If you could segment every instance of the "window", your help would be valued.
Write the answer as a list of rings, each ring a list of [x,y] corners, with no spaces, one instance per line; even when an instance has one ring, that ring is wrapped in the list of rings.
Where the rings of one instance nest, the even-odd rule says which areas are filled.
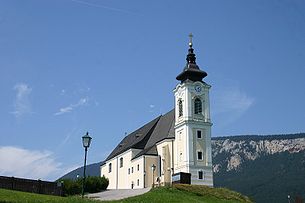
[[[182,152],[180,152],[180,161],[182,161]]]
[[[133,173],[133,166],[131,169],[131,173]]]
[[[198,177],[199,179],[203,179],[203,171],[198,171]]]
[[[198,151],[198,160],[202,160],[203,159],[203,155],[201,151]]]
[[[123,166],[123,158],[121,156],[120,161],[120,168],[124,167]]]
[[[200,99],[198,98],[196,98],[194,102],[194,113],[197,114],[202,114],[202,103]]]
[[[139,186],[139,179],[137,179],[137,186]]]
[[[178,102],[178,108],[179,106],[178,110],[179,108],[179,117],[183,116],[183,106],[182,101],[180,98]]]
[[[137,167],[137,171],[139,171],[139,167],[140,168],[138,163]]]
[[[200,139],[202,138],[202,135],[200,130],[198,130],[197,133],[197,138]]]
[[[111,173],[112,169],[112,164],[110,162],[109,165],[108,172]]]
[[[128,174],[130,174],[130,168],[128,168]]]

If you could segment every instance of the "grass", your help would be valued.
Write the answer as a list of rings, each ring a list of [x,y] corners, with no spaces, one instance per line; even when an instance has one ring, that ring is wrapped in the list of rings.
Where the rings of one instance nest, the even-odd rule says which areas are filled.
[[[162,203],[166,202],[175,203],[238,203],[251,203],[248,197],[246,197],[236,192],[231,191],[227,189],[221,188],[211,188],[203,186],[177,185],[171,188],[167,187],[162,187],[153,189],[149,192],[139,196],[127,198],[122,200],[114,201],[96,201],[87,199],[83,199],[79,197],[75,196],[71,197],[60,197],[44,195],[28,193],[23,192],[0,189],[0,203],[40,203],[44,202],[65,203],[121,203]]]
[[[175,203],[189,203],[187,202],[194,203],[250,203],[252,202],[248,197],[244,196],[239,193],[223,188],[210,188],[206,186],[184,185],[176,185],[172,188],[166,187],[155,188],[149,192],[139,196],[127,198],[122,200],[114,201],[105,201],[108,203],[152,203],[150,202],[157,203],[162,203],[166,202]]]
[[[67,197],[62,197],[47,195],[37,194],[33,193],[29,193],[17,191],[10,190],[0,189],[0,203],[96,203],[101,201],[95,201],[86,199],[82,199],[82,198],[77,196]]]

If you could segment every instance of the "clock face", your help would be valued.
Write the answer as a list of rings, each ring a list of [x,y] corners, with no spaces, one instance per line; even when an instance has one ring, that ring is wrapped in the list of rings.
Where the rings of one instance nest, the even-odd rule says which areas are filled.
[[[201,92],[202,89],[201,86],[197,85],[196,87],[195,85],[195,91],[197,92]]]

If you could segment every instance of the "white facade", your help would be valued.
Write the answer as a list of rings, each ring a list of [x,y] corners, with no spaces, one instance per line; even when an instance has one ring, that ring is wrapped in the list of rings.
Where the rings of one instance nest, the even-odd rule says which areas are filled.
[[[135,151],[140,151],[132,149],[127,151],[127,152],[116,157],[108,161],[103,165],[101,167],[101,176],[106,176],[109,180],[109,184],[107,189],[137,189],[142,188],[151,187],[152,183],[152,172],[151,167],[153,164],[157,167],[157,158],[154,156],[144,155],[133,160],[131,160],[133,155]],[[156,168],[154,172],[154,177],[158,177],[158,169]],[[123,165],[120,164],[120,159],[123,158]]]
[[[174,90],[175,98],[175,134],[176,138],[174,143],[175,155],[174,169],[175,173],[182,172],[191,173],[191,184],[197,184],[213,186],[212,158],[211,153],[211,128],[212,124],[210,119],[209,96],[209,90],[211,86],[205,83],[188,81],[181,84],[178,84]],[[200,108],[198,112],[195,112],[195,102],[196,98]]]

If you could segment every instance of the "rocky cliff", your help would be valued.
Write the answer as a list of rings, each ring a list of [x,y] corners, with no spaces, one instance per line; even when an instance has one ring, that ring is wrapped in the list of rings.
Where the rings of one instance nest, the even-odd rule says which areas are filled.
[[[213,138],[212,143],[212,149],[214,177],[214,185],[217,187],[226,187],[235,190],[251,197],[257,202],[287,202],[288,195],[294,199],[305,197],[305,133],[280,135],[262,136],[242,136],[220,137]]]
[[[305,150],[305,134],[293,134],[296,136],[294,137],[290,135],[289,140],[285,135],[272,137],[268,136],[249,136],[227,137],[214,138],[212,141],[212,147],[213,165],[213,169],[214,173],[218,173],[222,169],[227,171],[236,170],[240,167],[243,162],[248,161],[253,161],[262,156],[266,156],[284,152],[293,153],[298,153]],[[220,160],[218,157],[223,157],[222,154],[225,154],[225,158]]]

